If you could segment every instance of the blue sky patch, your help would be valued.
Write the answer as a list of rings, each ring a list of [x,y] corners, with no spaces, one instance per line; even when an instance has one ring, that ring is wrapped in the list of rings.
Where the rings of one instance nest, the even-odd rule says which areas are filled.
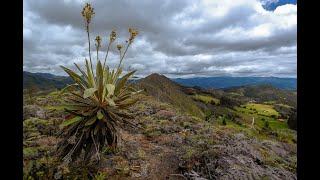
[[[262,0],[263,4],[263,8],[264,8],[269,11],[273,11],[279,6],[287,4],[297,4],[297,0],[266,0],[268,1]]]

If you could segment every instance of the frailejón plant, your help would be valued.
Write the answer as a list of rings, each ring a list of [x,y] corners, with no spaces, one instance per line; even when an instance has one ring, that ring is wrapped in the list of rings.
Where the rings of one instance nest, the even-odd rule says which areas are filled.
[[[140,92],[131,87],[127,81],[137,70],[132,71],[125,75],[119,78],[123,70],[121,64],[129,47],[133,42],[138,33],[134,28],[129,28],[130,37],[126,42],[126,49],[122,52],[122,45],[118,44],[117,46],[120,56],[119,64],[116,70],[110,70],[106,63],[110,47],[116,38],[116,34],[115,30],[111,31],[109,42],[107,47],[106,54],[103,65],[98,57],[101,46],[102,38],[98,35],[95,39],[96,43],[97,57],[96,69],[94,73],[91,56],[90,33],[90,26],[91,19],[94,14],[94,10],[88,2],[82,10],[82,16],[84,17],[88,40],[89,60],[85,60],[85,65],[86,69],[81,69],[75,62],[74,64],[81,74],[80,76],[68,68],[60,66],[72,79],[75,83],[64,88],[59,94],[59,96],[66,91],[70,91],[70,96],[66,97],[64,107],[65,111],[69,113],[65,118],[64,122],[60,125],[62,129],[62,134],[65,138],[59,146],[58,151],[59,156],[66,162],[73,161],[82,154],[86,163],[91,159],[92,155],[96,155],[100,159],[99,154],[105,145],[116,148],[118,140],[118,132],[117,128],[120,124],[125,123],[131,124],[129,115],[123,112],[124,109],[135,103],[138,100],[131,97]]]

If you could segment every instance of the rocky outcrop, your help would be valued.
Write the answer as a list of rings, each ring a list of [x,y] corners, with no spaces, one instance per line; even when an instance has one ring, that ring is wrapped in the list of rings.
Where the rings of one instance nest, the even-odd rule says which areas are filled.
[[[219,143],[208,150],[202,153],[202,159],[199,167],[193,166],[194,171],[197,172],[202,178],[227,180],[232,179],[248,179],[253,180],[266,178],[278,180],[288,179],[297,179],[296,170],[296,145],[278,142],[268,141],[267,140],[261,141],[260,140],[247,138],[244,134],[238,133],[231,137],[223,137]],[[186,173],[184,174],[188,176],[190,174]],[[196,169],[199,169],[198,173]]]
[[[39,107],[35,105],[27,105],[23,107],[23,120],[25,120],[31,118],[47,119],[46,111],[42,108]]]

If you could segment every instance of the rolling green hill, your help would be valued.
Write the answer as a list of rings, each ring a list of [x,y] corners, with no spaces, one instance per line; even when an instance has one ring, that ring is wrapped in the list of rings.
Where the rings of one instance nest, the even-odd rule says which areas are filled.
[[[243,96],[248,97],[260,102],[268,102],[272,101],[279,104],[286,104],[293,107],[296,107],[297,101],[297,95],[294,91],[283,90],[270,85],[252,85],[254,86],[249,86],[231,87],[222,89],[224,92],[232,94],[239,94],[239,96]]]
[[[171,104],[178,108],[180,108],[185,111],[193,115],[197,116],[202,117],[204,114],[192,99],[192,98],[187,96],[183,91],[183,87],[176,83],[172,81],[166,77],[162,75],[156,74],[151,74],[138,82],[134,85],[139,89],[141,89],[145,88],[146,90],[146,94],[151,96],[155,98],[157,100],[162,102],[166,102]]]

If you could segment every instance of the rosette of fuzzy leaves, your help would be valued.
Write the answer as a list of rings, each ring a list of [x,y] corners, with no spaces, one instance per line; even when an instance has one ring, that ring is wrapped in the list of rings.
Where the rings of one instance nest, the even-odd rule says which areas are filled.
[[[110,73],[108,66],[104,71],[99,60],[97,64],[97,68],[96,77],[94,77],[87,60],[86,59],[87,74],[75,64],[83,76],[78,75],[68,68],[61,66],[76,83],[66,88],[66,89],[77,86],[78,92],[69,92],[72,94],[65,98],[66,104],[64,104],[65,110],[70,114],[65,117],[65,121],[60,125],[65,136],[70,138],[64,141],[60,148],[62,155],[68,158],[78,157],[84,147],[85,159],[91,158],[92,153],[89,152],[99,152],[106,143],[110,146],[116,147],[117,143],[117,131],[116,127],[121,123],[132,124],[127,119],[133,118],[122,110],[135,103],[138,99],[132,99],[133,96],[142,91],[138,91],[128,85],[127,80],[137,71],[132,71],[125,75],[119,80],[118,80],[122,70],[121,66],[115,73],[113,69]]]

